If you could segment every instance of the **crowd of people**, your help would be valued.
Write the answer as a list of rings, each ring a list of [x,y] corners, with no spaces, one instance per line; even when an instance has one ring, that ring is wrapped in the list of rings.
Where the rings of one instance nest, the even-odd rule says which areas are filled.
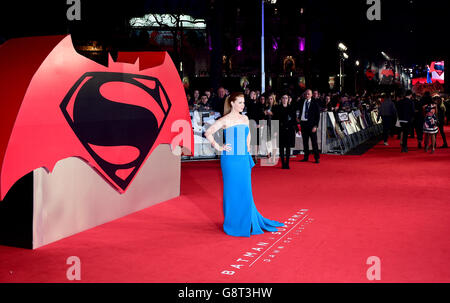
[[[419,149],[424,148],[425,152],[430,151],[434,153],[436,146],[436,136],[439,131],[442,138],[443,144],[440,148],[449,148],[443,126],[449,122],[450,107],[450,100],[446,99],[438,93],[425,92],[422,96],[415,94],[409,90],[402,94],[395,96],[387,94],[380,96],[378,114],[382,118],[383,126],[383,134],[384,144],[388,145],[388,138],[397,135],[401,142],[401,152],[408,152],[407,141],[407,137],[417,138],[417,145]]]
[[[280,92],[271,91],[261,94],[259,90],[253,90],[247,87],[244,91],[245,105],[244,111],[250,120],[259,128],[259,121],[266,121],[269,128],[272,120],[278,120],[280,129],[279,140],[280,155],[283,168],[289,168],[289,162],[290,148],[295,146],[295,133],[301,133],[304,146],[309,146],[310,139],[316,163],[319,163],[319,153],[317,145],[317,129],[321,111],[325,111],[337,113],[342,112],[349,112],[353,110],[378,111],[378,117],[382,119],[384,144],[388,146],[388,138],[397,135],[401,142],[401,152],[407,152],[407,137],[417,137],[419,147],[434,152],[436,145],[436,134],[440,132],[444,143],[441,148],[448,148],[443,128],[445,121],[448,125],[450,110],[450,100],[446,100],[438,94],[426,93],[422,96],[413,94],[410,90],[402,94],[384,93],[366,93],[351,95],[337,92],[327,93],[321,93],[317,90],[308,89],[297,93],[287,90]],[[219,112],[222,117],[226,98],[230,93],[225,87],[219,87],[216,92],[209,90],[202,91],[196,90],[187,93],[187,98],[190,110],[195,111]],[[303,161],[308,161],[309,148],[305,148]]]

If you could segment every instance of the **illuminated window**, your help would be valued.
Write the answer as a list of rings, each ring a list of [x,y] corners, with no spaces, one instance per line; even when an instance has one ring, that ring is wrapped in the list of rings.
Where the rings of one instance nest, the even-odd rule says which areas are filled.
[[[180,20],[180,26],[185,28],[206,29],[206,23],[204,19],[196,19],[191,16],[187,15],[182,15],[158,14],[148,14],[143,17],[135,18],[130,19],[130,25],[134,27],[160,27],[165,26],[172,27],[176,27],[177,19],[179,16]]]

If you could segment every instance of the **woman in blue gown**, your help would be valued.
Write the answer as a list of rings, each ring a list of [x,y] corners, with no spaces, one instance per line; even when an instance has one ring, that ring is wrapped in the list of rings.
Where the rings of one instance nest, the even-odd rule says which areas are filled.
[[[241,114],[245,106],[244,101],[244,95],[241,93],[233,93],[225,100],[224,111],[224,116],[218,120],[206,131],[205,136],[209,141],[213,147],[222,153],[220,160],[224,185],[223,200],[224,223],[223,227],[226,234],[233,236],[249,237],[251,235],[262,234],[264,230],[273,232],[283,225],[282,223],[264,218],[257,210],[253,199],[251,181],[251,169],[255,164],[249,152],[250,148],[250,140],[249,121],[247,116]],[[214,139],[212,134],[221,129],[223,129],[225,141],[226,145],[220,146]]]

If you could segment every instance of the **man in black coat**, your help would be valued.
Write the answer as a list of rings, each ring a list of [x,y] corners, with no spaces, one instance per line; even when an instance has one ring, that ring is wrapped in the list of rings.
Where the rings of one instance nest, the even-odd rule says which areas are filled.
[[[415,129],[418,143],[418,148],[420,149],[422,148],[423,134],[424,115],[423,114],[423,103],[421,99],[419,99],[415,98],[414,93],[413,96],[412,100],[414,101],[415,109],[415,113],[413,121],[413,128]]]
[[[383,135],[384,145],[389,145],[388,142],[389,133],[390,133],[396,121],[397,114],[397,110],[391,98],[389,93],[382,93],[382,98],[383,100],[378,109],[378,115],[377,120],[382,119],[383,129]]]
[[[402,136],[401,152],[408,152],[407,145],[407,141],[410,130],[415,113],[415,107],[414,103],[412,99],[412,91],[408,90],[405,95],[405,98],[399,101],[397,105],[398,114],[398,118],[401,126],[401,130]]]
[[[213,109],[217,112],[219,112],[221,116],[223,116],[224,110],[224,104],[226,97],[226,92],[224,88],[223,87],[219,87],[217,91],[217,95],[212,98],[211,102],[210,102]]]
[[[312,92],[309,88],[305,93],[305,99],[299,103],[299,117],[301,129],[301,133],[303,141],[304,151],[304,159],[300,162],[307,162],[309,157],[309,140],[311,139],[312,146],[314,154],[315,163],[319,163],[319,159],[320,157],[317,140],[317,131],[320,119],[320,109],[319,104],[312,99]]]

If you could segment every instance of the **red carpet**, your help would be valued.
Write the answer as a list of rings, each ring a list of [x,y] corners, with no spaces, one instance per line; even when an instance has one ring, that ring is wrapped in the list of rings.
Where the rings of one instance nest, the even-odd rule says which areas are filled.
[[[274,167],[255,166],[252,177],[255,202],[259,211],[268,218],[288,222],[286,230],[274,235],[269,233],[249,238],[236,238],[225,235],[222,230],[222,188],[219,161],[182,163],[182,196],[35,250],[29,250],[0,246],[0,282],[66,282],[67,258],[75,255],[81,259],[81,282],[370,282],[365,275],[370,266],[365,263],[371,255],[381,259],[381,282],[450,282],[450,186],[450,149],[439,149],[432,155],[416,148],[416,139],[409,139],[410,153],[400,154],[399,140],[390,139],[390,146],[379,144],[362,156],[341,156],[323,155],[320,164],[292,162],[290,171]],[[438,134],[438,147],[442,144]]]

